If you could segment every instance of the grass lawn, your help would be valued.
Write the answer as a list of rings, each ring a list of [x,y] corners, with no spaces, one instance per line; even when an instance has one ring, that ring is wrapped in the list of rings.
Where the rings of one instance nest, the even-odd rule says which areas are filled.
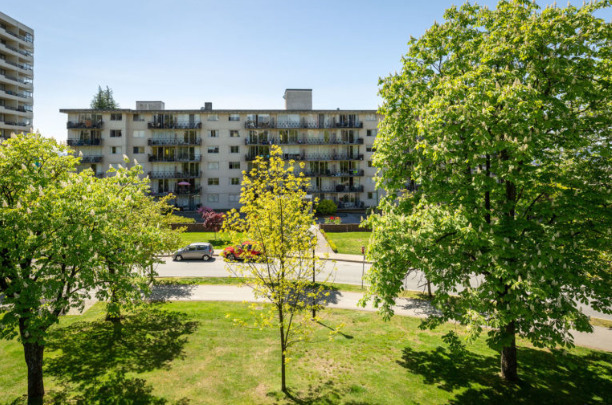
[[[229,245],[230,243],[228,240],[224,239],[224,235],[222,233],[218,232],[215,239],[215,232],[184,232],[181,234],[181,238],[185,246],[191,243],[198,242],[210,242],[214,248],[223,248]]]
[[[338,253],[361,255],[361,247],[364,246],[367,248],[371,232],[326,232],[327,237],[335,243],[338,249]]]
[[[462,354],[452,354],[442,341],[442,335],[452,329],[462,334],[460,326],[448,324],[433,332],[420,330],[418,318],[395,317],[386,323],[377,314],[344,310],[325,310],[321,324],[316,325],[312,340],[294,347],[288,367],[288,384],[294,400],[286,399],[280,392],[280,374],[277,330],[242,327],[234,325],[233,318],[247,319],[257,315],[250,312],[247,304],[223,302],[172,302],[154,305],[149,310],[125,316],[121,329],[103,321],[103,305],[97,304],[82,316],[65,316],[53,330],[45,356],[46,391],[60,403],[66,403],[76,396],[82,403],[219,404],[355,404],[528,403],[551,404],[580,403],[610,403],[612,388],[612,354],[580,348],[558,352],[535,349],[521,342],[518,352],[519,372],[523,382],[515,386],[505,384],[499,377],[499,355],[486,346],[484,339],[479,339]],[[14,341],[0,341],[0,403],[22,403],[16,399],[26,391],[26,370],[20,343]],[[329,340],[330,328],[343,324],[342,331]]]

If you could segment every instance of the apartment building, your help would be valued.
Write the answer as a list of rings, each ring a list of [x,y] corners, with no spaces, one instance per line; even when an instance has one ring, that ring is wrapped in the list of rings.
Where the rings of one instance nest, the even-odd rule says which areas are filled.
[[[0,138],[8,138],[13,133],[27,132],[31,131],[33,115],[33,48],[34,33],[32,29],[1,12],[0,13]]]
[[[362,209],[377,205],[378,197],[373,180],[375,169],[371,164],[372,148],[379,118],[375,110],[312,110],[312,89],[286,89],[284,110],[215,110],[209,101],[202,108],[193,110],[166,110],[162,101],[137,101],[135,109],[120,109],[109,111],[85,109],[61,109],[68,117],[68,145],[82,155],[81,169],[90,168],[99,176],[104,176],[110,165],[123,164],[123,155],[140,163],[151,180],[151,193],[158,197],[172,192],[176,196],[175,205],[184,210],[193,210],[203,205],[216,209],[238,208],[243,171],[249,172],[257,156],[269,156],[271,145],[280,145],[285,159],[304,162],[304,174],[312,179],[308,193],[314,198],[334,200],[341,209]]]

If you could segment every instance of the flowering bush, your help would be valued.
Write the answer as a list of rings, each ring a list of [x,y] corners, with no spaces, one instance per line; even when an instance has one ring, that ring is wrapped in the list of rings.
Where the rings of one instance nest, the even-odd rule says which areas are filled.
[[[325,218],[325,224],[341,224],[341,219],[340,217],[336,217],[332,216],[328,218]]]

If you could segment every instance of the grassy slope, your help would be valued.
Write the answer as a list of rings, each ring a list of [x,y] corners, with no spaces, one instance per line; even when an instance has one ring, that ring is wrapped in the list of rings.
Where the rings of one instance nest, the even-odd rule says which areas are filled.
[[[368,243],[371,232],[326,232],[327,237],[331,239],[336,245],[338,249],[338,253],[361,255],[361,247],[364,246],[367,248]]]
[[[288,384],[294,396],[304,403],[382,403],[386,404],[435,403],[506,403],[511,398],[518,403],[606,403],[612,390],[612,354],[579,348],[556,354],[523,346],[519,348],[519,372],[525,382],[515,387],[504,384],[498,376],[499,358],[480,338],[463,356],[450,355],[440,337],[450,329],[462,330],[451,324],[433,332],[418,329],[419,319],[398,317],[384,323],[377,314],[343,310],[327,310],[311,342],[296,346],[288,366]],[[279,392],[279,357],[276,330],[237,327],[231,319],[251,317],[246,304],[217,302],[176,302],[156,306],[166,311],[144,316],[127,317],[122,332],[105,323],[75,323],[100,319],[102,306],[98,304],[81,317],[63,317],[60,327],[69,327],[49,341],[56,350],[46,352],[46,391],[62,391],[61,383],[70,383],[70,395],[80,394],[86,403],[132,398],[144,403],[172,403],[187,398],[190,404],[256,403],[260,404],[287,403]],[[15,341],[0,341],[0,402],[12,401],[26,390],[26,371],[20,345]],[[344,323],[343,330],[330,341],[328,327],[334,327]],[[111,371],[111,382],[106,382],[107,371]]]

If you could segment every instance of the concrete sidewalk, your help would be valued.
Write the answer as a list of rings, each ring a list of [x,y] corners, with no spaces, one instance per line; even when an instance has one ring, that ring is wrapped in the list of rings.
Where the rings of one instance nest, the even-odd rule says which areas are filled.
[[[174,285],[170,286],[156,286],[150,298],[157,300],[182,301],[210,301],[265,302],[265,300],[255,298],[251,289],[247,287],[216,285]],[[612,352],[612,328],[594,327],[594,333],[587,333],[571,331],[576,345]],[[326,301],[326,307],[374,312],[378,310],[369,303],[364,307],[356,305],[363,295],[359,293],[332,291]],[[413,299],[397,298],[394,310],[396,315],[424,318],[436,311],[426,301]]]

